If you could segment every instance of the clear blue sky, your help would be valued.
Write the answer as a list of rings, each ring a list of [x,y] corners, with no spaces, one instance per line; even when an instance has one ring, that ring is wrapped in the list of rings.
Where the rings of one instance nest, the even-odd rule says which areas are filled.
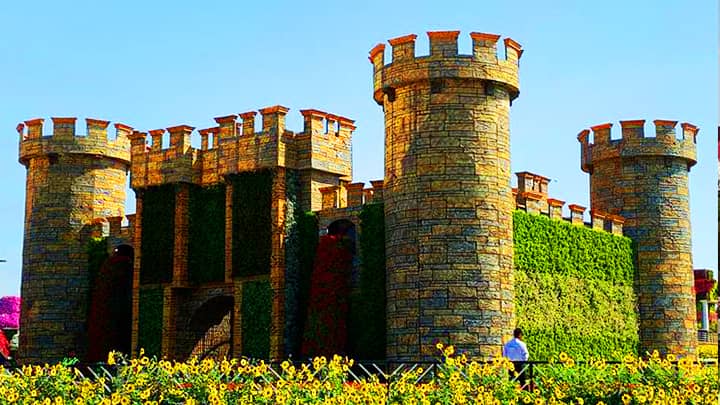
[[[715,0],[678,2],[638,1],[477,2],[282,2],[169,2],[109,1],[37,2],[4,1],[0,11],[0,158],[2,193],[0,200],[0,256],[9,262],[0,264],[0,295],[19,294],[23,226],[25,170],[17,161],[17,122],[37,117],[61,116],[78,116],[78,130],[83,128],[85,117],[119,121],[145,131],[184,123],[200,128],[213,125],[212,117],[242,112],[276,104],[289,106],[288,128],[301,130],[300,108],[315,108],[354,118],[358,127],[353,140],[354,180],[366,182],[383,177],[383,114],[372,98],[372,68],[366,57],[374,44],[409,33],[418,33],[418,53],[427,53],[427,30],[461,30],[460,51],[470,52],[469,31],[496,33],[514,38],[526,49],[521,61],[521,93],[511,110],[512,171],[531,171],[551,178],[550,192],[554,198],[588,206],[589,176],[581,171],[577,132],[592,125],[628,119],[646,119],[648,131],[654,118],[687,121],[699,125],[698,161],[690,176],[694,263],[696,268],[717,268],[717,178],[716,131],[718,107],[718,12]]]

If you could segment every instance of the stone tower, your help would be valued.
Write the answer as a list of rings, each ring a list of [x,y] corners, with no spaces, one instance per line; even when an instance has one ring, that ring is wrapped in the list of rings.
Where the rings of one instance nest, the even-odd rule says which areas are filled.
[[[392,63],[385,65],[383,43],[371,49],[370,58],[374,68],[374,100],[383,107],[385,118],[385,173],[384,184],[387,272],[387,360],[392,361],[426,360],[436,355],[435,341],[451,342],[460,350],[482,357],[500,355],[503,338],[509,337],[514,326],[514,298],[512,212],[514,208],[511,188],[509,122],[510,104],[518,95],[518,61],[522,52],[520,45],[511,39],[504,39],[506,58],[498,58],[496,51],[497,35],[471,32],[473,55],[458,55],[458,31],[429,32],[430,56],[415,56],[415,34],[391,39]]]
[[[105,217],[122,215],[124,210],[126,181],[130,162],[130,145],[127,135],[133,130],[124,124],[115,124],[117,135],[115,140],[108,140],[107,133],[108,121],[87,119],[87,136],[75,135],[75,118],[52,118],[54,129],[52,136],[43,136],[43,119],[35,119],[19,124],[17,128],[20,137],[19,160],[27,169],[25,223],[22,277],[21,335],[19,358],[24,363],[57,361],[70,354],[83,358],[87,347],[85,333],[89,289],[86,247],[92,222]]]
[[[689,170],[696,162],[696,127],[687,123],[681,124],[683,134],[679,140],[676,136],[676,121],[655,120],[655,137],[644,137],[644,120],[621,121],[622,139],[611,140],[611,123],[593,126],[593,144],[588,141],[589,130],[584,130],[578,135],[582,153],[581,169],[590,174],[591,209],[623,216],[626,220],[623,232],[637,244],[637,261],[636,290],[639,306],[640,354],[656,349],[666,353],[694,353],[696,348],[695,303],[692,291],[693,283],[688,177]]]

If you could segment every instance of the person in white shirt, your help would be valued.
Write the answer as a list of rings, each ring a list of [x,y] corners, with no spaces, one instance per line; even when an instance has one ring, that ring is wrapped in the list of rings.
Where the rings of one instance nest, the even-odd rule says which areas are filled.
[[[526,345],[522,340],[523,334],[521,328],[516,328],[513,332],[514,338],[506,343],[503,348],[503,356],[514,362],[515,368],[515,372],[519,373],[517,379],[520,383],[521,387],[524,387],[526,379],[528,373],[527,370],[523,371],[524,364],[529,358],[529,353]],[[511,370],[511,378],[515,376]]]

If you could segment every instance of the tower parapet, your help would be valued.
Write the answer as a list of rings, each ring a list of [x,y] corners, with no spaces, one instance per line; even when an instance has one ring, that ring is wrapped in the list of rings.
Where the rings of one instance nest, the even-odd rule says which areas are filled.
[[[383,186],[386,234],[387,304],[387,359],[392,362],[421,361],[433,358],[435,340],[451,341],[472,356],[500,356],[503,340],[510,337],[514,324],[514,297],[512,214],[514,206],[510,184],[509,111],[511,102],[519,95],[518,60],[522,53],[520,45],[508,38],[504,41],[507,58],[497,57],[497,34],[472,33],[473,55],[458,55],[458,31],[427,32],[430,43],[430,56],[415,56],[415,34],[390,39],[392,62],[385,64],[383,43],[373,47],[369,59],[373,66],[374,100],[383,107],[385,118],[385,176]]]
[[[122,216],[124,212],[127,173],[130,163],[130,143],[131,127],[118,123],[114,125],[116,134],[114,139],[108,138],[109,121],[86,118],[87,135],[81,136],[75,132],[76,117],[54,117],[52,134],[44,135],[42,118],[25,121],[17,126],[19,141],[19,161],[27,168],[25,224],[23,250],[21,328],[20,357],[24,363],[58,361],[73,352],[79,358],[84,358],[87,338],[85,334],[89,282],[88,275],[87,246],[88,238],[92,236],[98,220],[113,216]],[[57,329],[57,325],[62,325],[62,333]]]
[[[80,135],[76,133],[76,117],[53,117],[53,134],[45,135],[43,131],[44,119],[38,118],[26,121],[18,125],[16,129],[19,136],[19,162],[26,165],[30,159],[40,156],[52,156],[60,154],[79,154],[96,155],[129,163],[130,159],[130,144],[128,136],[132,133],[133,129],[125,124],[119,123],[114,124],[115,130],[115,139],[108,138],[108,131],[109,121],[87,118],[86,123],[87,130],[86,135]]]
[[[676,121],[655,120],[655,137],[647,137],[644,133],[644,120],[621,121],[622,135],[620,139],[611,139],[611,123],[597,125],[582,131],[578,136],[581,146],[582,170],[590,174],[591,211],[609,214],[611,219],[618,215],[624,217],[623,232],[636,243],[638,273],[635,287],[638,298],[640,329],[640,352],[658,350],[662,352],[693,353],[696,347],[693,284],[688,172],[696,162],[696,143],[697,127],[688,123],[681,124],[681,137],[676,136]],[[590,130],[593,135],[593,142],[589,141]]]
[[[504,40],[506,59],[499,58],[497,54],[497,42],[500,35],[474,32],[469,34],[472,40],[472,55],[462,55],[458,53],[458,41],[459,31],[436,31],[427,33],[430,43],[430,56],[415,56],[415,41],[418,35],[412,34],[398,37],[388,41],[391,46],[392,62],[385,65],[385,44],[378,44],[371,50],[369,59],[374,68],[374,100],[382,106],[384,95],[395,98],[394,91],[398,88],[413,82],[424,81],[431,81],[435,89],[443,86],[442,79],[466,79],[501,84],[510,93],[510,100],[516,99],[519,94],[518,63],[523,51],[520,45],[509,37]]]
[[[620,122],[622,130],[620,139],[611,139],[611,133],[612,123],[600,124],[584,130],[578,134],[578,139],[581,144],[581,167],[583,171],[592,174],[593,167],[596,163],[611,159],[635,157],[645,157],[658,156],[678,158],[687,162],[688,169],[696,163],[696,136],[698,131],[697,127],[689,123],[681,123],[681,138],[676,137],[676,129],[677,121],[659,120],[653,121],[655,127],[654,136],[646,136],[644,129],[645,120],[629,120]],[[592,130],[593,142],[588,139]]]

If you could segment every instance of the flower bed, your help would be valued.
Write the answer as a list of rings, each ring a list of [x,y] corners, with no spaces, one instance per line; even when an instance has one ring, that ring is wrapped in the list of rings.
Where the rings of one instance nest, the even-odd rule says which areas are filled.
[[[27,366],[11,372],[0,369],[0,403],[42,403],[48,400],[58,403],[109,404],[113,403],[216,404],[254,403],[263,404],[493,404],[615,404],[670,403],[716,404],[719,391],[717,363],[703,366],[689,358],[676,359],[671,355],[663,359],[655,353],[646,360],[627,355],[620,364],[609,364],[600,359],[580,365],[563,353],[553,362],[536,371],[533,391],[522,390],[518,383],[508,379],[508,372],[513,369],[513,364],[504,359],[481,363],[470,361],[462,354],[456,355],[452,347],[439,346],[443,354],[443,361],[429,370],[416,367],[382,380],[375,376],[359,379],[351,378],[352,360],[335,356],[329,360],[323,357],[314,358],[311,362],[295,365],[287,361],[273,368],[263,361],[241,360],[171,362],[143,357],[127,360],[122,356],[110,354],[108,365],[116,368],[114,377],[82,378],[76,368],[60,364],[52,366]]]

